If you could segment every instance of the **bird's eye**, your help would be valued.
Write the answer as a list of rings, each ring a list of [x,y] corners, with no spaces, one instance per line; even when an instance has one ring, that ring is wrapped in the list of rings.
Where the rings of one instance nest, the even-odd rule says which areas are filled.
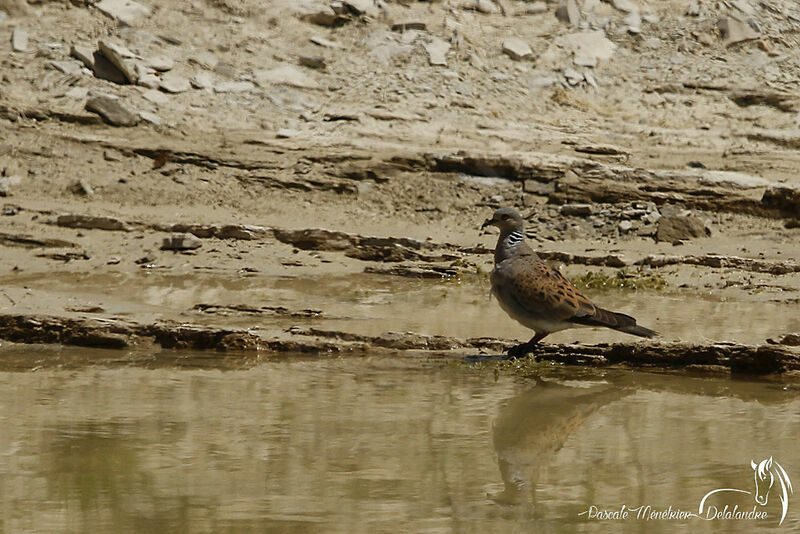
[[[510,216],[506,214],[505,213],[502,217],[502,220],[509,220]]]

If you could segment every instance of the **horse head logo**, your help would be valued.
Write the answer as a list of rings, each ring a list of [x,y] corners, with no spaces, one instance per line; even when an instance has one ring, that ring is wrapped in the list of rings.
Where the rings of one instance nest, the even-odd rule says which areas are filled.
[[[781,524],[788,510],[788,495],[793,493],[791,482],[786,472],[778,462],[774,461],[772,457],[763,460],[757,464],[751,459],[751,466],[754,471],[755,487],[754,495],[756,503],[762,506],[767,505],[769,493],[777,478],[779,483],[781,492],[779,496],[782,509]]]

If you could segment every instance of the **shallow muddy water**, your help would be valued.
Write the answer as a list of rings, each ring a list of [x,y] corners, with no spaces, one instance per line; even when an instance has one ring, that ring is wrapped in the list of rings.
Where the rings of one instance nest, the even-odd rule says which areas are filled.
[[[295,359],[170,352],[156,354],[3,346],[0,353],[0,532],[172,533],[177,532],[713,532],[796,531],[800,526],[800,495],[787,494],[787,514],[780,527],[782,487],[774,464],[780,464],[796,487],[800,480],[800,400],[796,385],[725,379],[704,379],[616,370],[595,371],[542,365],[539,378],[518,378],[461,363],[380,357]],[[650,514],[669,510],[696,513],[705,494],[721,487],[751,492],[718,492],[707,498],[705,518],[710,508],[766,512],[764,519],[642,519],[635,510],[625,519],[596,519],[597,514],[618,512],[623,505]],[[757,463],[772,456],[775,479],[765,506],[755,505],[753,459]]]

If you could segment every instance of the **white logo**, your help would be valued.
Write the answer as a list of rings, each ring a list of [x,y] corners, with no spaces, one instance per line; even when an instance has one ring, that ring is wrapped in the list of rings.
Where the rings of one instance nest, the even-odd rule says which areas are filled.
[[[781,505],[782,513],[779,525],[783,522],[788,511],[788,495],[793,493],[793,489],[788,475],[781,465],[771,457],[767,459],[763,460],[757,464],[752,459],[750,465],[754,471],[755,487],[755,492],[732,488],[722,488],[713,490],[707,493],[702,499],[699,506],[699,514],[703,514],[706,501],[711,495],[721,492],[736,492],[748,494],[753,494],[757,504],[761,506],[767,506],[769,493],[777,477],[780,484],[780,493],[779,498]]]
[[[771,457],[758,463],[752,460],[750,464],[754,472],[755,487],[753,491],[734,488],[721,488],[712,490],[705,494],[700,501],[697,513],[669,506],[660,508],[644,504],[637,507],[623,505],[618,509],[602,509],[594,505],[577,515],[582,516],[586,515],[587,519],[613,520],[633,518],[648,520],[656,519],[667,520],[683,520],[694,518],[705,520],[762,520],[767,518],[767,511],[760,508],[767,506],[770,492],[777,481],[776,489],[781,508],[780,526],[788,513],[789,495],[794,492],[788,475],[780,464]],[[738,503],[733,506],[719,502],[718,498],[710,499],[714,495],[726,492],[754,495],[755,503],[751,510],[740,510]]]

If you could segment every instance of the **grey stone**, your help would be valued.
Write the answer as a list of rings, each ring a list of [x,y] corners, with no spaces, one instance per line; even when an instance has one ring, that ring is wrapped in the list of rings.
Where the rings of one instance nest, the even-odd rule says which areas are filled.
[[[372,17],[376,17],[380,14],[378,8],[372,0],[343,0],[342,3],[347,6],[350,10],[359,15],[366,15]]]
[[[75,194],[85,196],[91,196],[95,193],[90,183],[85,179],[80,179],[71,186],[71,191]]]
[[[95,51],[93,54],[93,65],[92,69],[94,73],[95,77],[109,81],[118,84],[125,84],[129,83],[128,78],[107,58],[99,51]]]
[[[251,91],[255,89],[255,83],[248,81],[227,81],[218,83],[214,87],[214,91],[217,93],[237,93]]]
[[[101,39],[98,43],[98,48],[103,55],[123,74],[129,83],[136,84],[138,78],[138,74],[134,62],[129,60],[134,55],[125,47],[108,42]]]
[[[276,138],[281,139],[287,139],[296,137],[299,135],[299,131],[287,128],[281,128],[276,131]]]
[[[208,72],[199,72],[189,80],[191,85],[196,89],[209,89],[213,87],[214,83],[214,77],[212,73]]]
[[[475,0],[475,8],[478,12],[486,14],[493,14],[499,12],[499,8],[495,3],[490,0]]]
[[[579,24],[581,17],[580,10],[576,0],[562,0],[557,7],[555,14],[558,19],[563,22],[575,26]]]
[[[138,117],[125,108],[118,100],[105,96],[95,96],[88,99],[84,108],[88,111],[94,112],[101,116],[106,123],[116,126],[134,126],[138,121]]]
[[[533,53],[528,43],[516,37],[511,37],[504,40],[502,47],[504,53],[515,60],[522,60],[527,59],[533,56]]]
[[[298,58],[299,64],[306,67],[319,70],[325,70],[327,65],[324,58],[320,56],[307,56],[303,55]]]
[[[170,58],[166,56],[153,56],[155,57],[150,57],[145,60],[144,64],[148,67],[156,71],[163,72],[171,70],[174,66],[174,61]]]
[[[737,43],[750,40],[758,39],[760,35],[751,25],[744,21],[739,20],[729,16],[719,17],[718,23],[718,27],[725,46],[730,46]]]
[[[175,233],[168,237],[164,238],[161,247],[162,250],[173,250],[177,251],[198,249],[202,245],[202,241],[191,233]]]
[[[54,69],[59,71],[65,74],[69,74],[74,75],[80,74],[81,70],[81,65],[73,61],[60,61],[54,60],[48,62],[48,65]]]
[[[621,233],[626,233],[632,230],[633,228],[633,224],[632,222],[628,220],[623,220],[625,221],[620,221],[618,225],[618,228]]]
[[[656,239],[661,242],[674,242],[709,236],[711,232],[706,226],[705,222],[697,216],[690,215],[688,216],[665,216],[661,217],[657,224]]]
[[[101,12],[127,26],[133,26],[142,19],[148,17],[152,14],[152,10],[147,6],[139,3],[133,0],[103,0],[95,5]]]
[[[594,206],[590,204],[565,204],[560,207],[559,211],[561,215],[568,216],[591,216],[594,212]]]
[[[290,64],[283,64],[272,69],[253,72],[255,81],[259,86],[264,87],[270,85],[284,85],[301,88],[310,89],[318,89],[321,87],[314,78]]]
[[[90,47],[78,45],[72,45],[70,49],[70,55],[75,58],[79,60],[87,67],[92,70],[94,70],[94,51]]]
[[[430,42],[423,45],[429,57],[429,64],[435,66],[446,66],[447,64],[446,55],[450,48],[450,44],[443,40],[437,37],[433,37]]]
[[[139,117],[144,121],[155,126],[160,126],[161,122],[160,118],[156,114],[145,111],[139,111]]]
[[[527,14],[537,14],[544,13],[548,11],[548,7],[546,3],[541,1],[533,2],[526,7],[525,12]]]
[[[13,51],[23,53],[28,52],[28,32],[21,28],[15,28],[12,33],[12,37],[11,42]]]
[[[189,82],[185,77],[173,72],[166,72],[161,78],[160,85],[160,89],[166,92],[175,94],[185,92],[191,89],[191,86]]]
[[[142,97],[150,102],[158,105],[165,104],[170,101],[168,96],[162,92],[154,89],[150,89],[142,93]]]
[[[318,36],[312,36],[309,40],[313,43],[319,46],[326,48],[341,48],[340,44],[334,41]]]

